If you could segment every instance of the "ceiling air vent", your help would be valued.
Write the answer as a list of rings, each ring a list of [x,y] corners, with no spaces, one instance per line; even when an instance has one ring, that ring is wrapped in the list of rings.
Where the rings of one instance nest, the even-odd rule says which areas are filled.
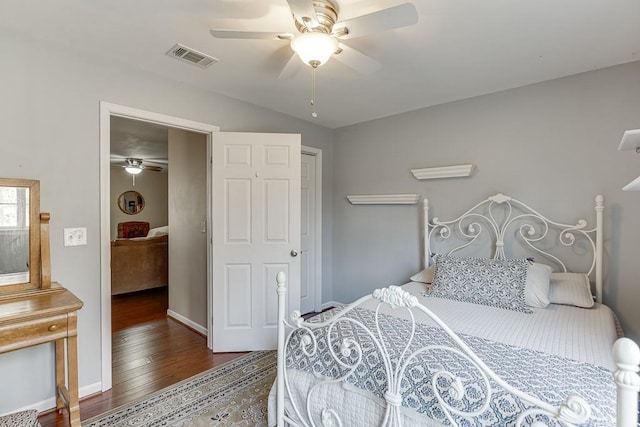
[[[177,44],[169,50],[166,55],[198,66],[202,68],[206,68],[219,61],[217,59],[187,47],[180,44]]]

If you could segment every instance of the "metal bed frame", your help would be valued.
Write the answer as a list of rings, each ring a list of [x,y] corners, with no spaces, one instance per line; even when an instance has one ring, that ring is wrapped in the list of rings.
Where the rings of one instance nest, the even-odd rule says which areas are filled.
[[[290,391],[285,363],[287,346],[294,332],[301,334],[300,349],[307,355],[314,355],[318,347],[317,338],[312,331],[326,326],[330,332],[338,322],[351,321],[366,330],[384,360],[387,388],[384,395],[385,409],[380,426],[402,426],[400,414],[401,397],[401,382],[407,366],[419,353],[436,348],[453,353],[470,363],[482,378],[487,391],[486,399],[479,409],[469,412],[461,411],[449,404],[435,385],[438,379],[443,379],[450,384],[447,390],[448,396],[463,398],[465,391],[462,381],[455,373],[444,371],[434,373],[432,389],[442,410],[451,424],[456,425],[455,417],[472,418],[482,414],[489,404],[492,392],[491,381],[532,406],[519,415],[515,426],[521,426],[527,418],[552,420],[552,424],[579,425],[589,420],[591,413],[589,404],[579,396],[570,395],[557,407],[511,386],[496,374],[440,319],[413,296],[397,286],[379,289],[343,308],[334,316],[323,322],[305,322],[298,311],[292,312],[291,321],[286,321],[286,277],[284,271],[277,274],[278,318],[277,425],[343,426],[342,417],[332,408],[322,410],[320,420],[312,419],[310,407],[316,387],[323,383],[345,381],[358,367],[362,360],[363,350],[356,340],[346,339],[341,342],[333,342],[331,334],[327,334],[328,346],[332,356],[346,371],[342,376],[322,381],[312,388],[307,396],[307,408],[298,408],[295,404],[285,413],[285,397]],[[424,267],[431,263],[431,250],[457,239],[458,243],[451,244],[446,254],[462,253],[488,241],[494,259],[506,259],[507,253],[515,250],[512,244],[516,239],[523,248],[553,264],[556,270],[567,272],[567,264],[543,241],[556,240],[556,247],[575,252],[578,245],[581,257],[586,247],[588,253],[586,273],[595,279],[595,301],[602,302],[603,221],[604,199],[600,194],[595,199],[596,223],[594,228],[587,228],[587,221],[581,219],[575,225],[552,221],[521,201],[502,194],[497,194],[477,204],[453,220],[443,222],[437,218],[429,219],[429,206],[427,198],[423,201],[424,239]],[[617,427],[636,427],[638,420],[638,407],[640,348],[629,338],[621,338],[616,341],[613,349],[616,366],[613,376],[617,391]],[[399,358],[392,358],[380,331],[379,311],[382,306],[388,306],[395,310],[407,310],[412,322],[412,332]],[[434,344],[417,350],[408,351],[413,341],[416,322],[414,312],[427,314],[455,342],[456,348]],[[377,300],[376,326],[372,329],[345,316],[357,306],[368,300]],[[355,363],[344,364],[337,353],[355,356]],[[548,425],[546,421],[534,421],[534,427]],[[294,421],[293,416],[302,422]]]

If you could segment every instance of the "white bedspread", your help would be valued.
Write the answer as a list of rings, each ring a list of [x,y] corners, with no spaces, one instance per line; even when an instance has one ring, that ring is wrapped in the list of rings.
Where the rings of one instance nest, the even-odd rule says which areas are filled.
[[[431,310],[456,332],[472,335],[499,342],[540,351],[604,367],[613,370],[615,366],[613,359],[612,349],[617,336],[614,314],[609,307],[597,303],[589,309],[553,304],[544,309],[534,309],[532,314],[524,313],[487,306],[455,301],[446,299],[421,296],[426,284],[411,282],[404,285],[403,289],[418,297],[419,302]],[[434,324],[426,316],[417,319],[425,323]],[[372,308],[376,305],[371,301],[368,308]]]
[[[607,306],[597,304],[591,310],[569,306],[551,305],[545,309],[535,309],[533,314],[524,313],[444,299],[422,296],[425,284],[412,282],[402,286],[405,290],[418,297],[420,303],[432,311],[457,333],[473,336],[513,346],[521,347],[575,360],[608,369],[613,369],[612,346],[617,337],[614,314]],[[380,399],[362,392],[342,394],[337,395],[334,389],[333,396],[329,395],[328,399],[333,400],[331,407],[335,407],[336,399],[347,405],[344,412],[352,419],[362,421],[371,417],[382,408]],[[269,425],[275,425],[275,387],[269,402]],[[303,384],[301,391],[308,388],[312,381],[312,375],[298,371],[294,376],[298,376]],[[435,325],[424,313],[415,312],[417,322]],[[406,425],[412,425],[413,416],[406,412],[403,417]],[[369,301],[362,308],[376,309],[377,301]],[[403,310],[393,312],[400,317],[409,318],[408,314]],[[350,385],[344,386],[349,390]]]

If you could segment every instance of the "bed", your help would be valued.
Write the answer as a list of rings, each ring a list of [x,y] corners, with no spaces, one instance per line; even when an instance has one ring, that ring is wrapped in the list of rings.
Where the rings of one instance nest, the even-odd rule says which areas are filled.
[[[582,219],[573,224],[552,221],[521,201],[499,193],[477,204],[453,220],[430,219],[428,201],[424,199],[424,268],[407,284],[379,289],[353,303],[305,320],[295,311],[289,321],[285,317],[286,276],[278,274],[278,377],[269,399],[269,425],[332,426],[388,425],[423,426],[461,425],[470,426],[527,426],[576,425],[629,427],[637,424],[640,351],[634,342],[624,337],[614,314],[602,301],[603,222],[604,198],[597,195],[595,226]],[[590,279],[596,285],[594,299]]]
[[[112,295],[117,295],[160,287],[168,285],[168,227],[159,227],[151,229],[136,225],[133,227],[119,226],[119,235],[131,236],[127,238],[121,238],[111,241],[111,283]],[[133,229],[144,233],[142,237]],[[120,230],[124,230],[121,235]]]

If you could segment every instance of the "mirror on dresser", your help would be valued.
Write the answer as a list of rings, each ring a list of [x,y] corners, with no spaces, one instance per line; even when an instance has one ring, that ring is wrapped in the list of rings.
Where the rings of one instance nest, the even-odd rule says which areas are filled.
[[[11,293],[40,289],[42,287],[40,259],[41,237],[41,224],[39,208],[40,187],[38,180],[0,178],[0,294]]]

